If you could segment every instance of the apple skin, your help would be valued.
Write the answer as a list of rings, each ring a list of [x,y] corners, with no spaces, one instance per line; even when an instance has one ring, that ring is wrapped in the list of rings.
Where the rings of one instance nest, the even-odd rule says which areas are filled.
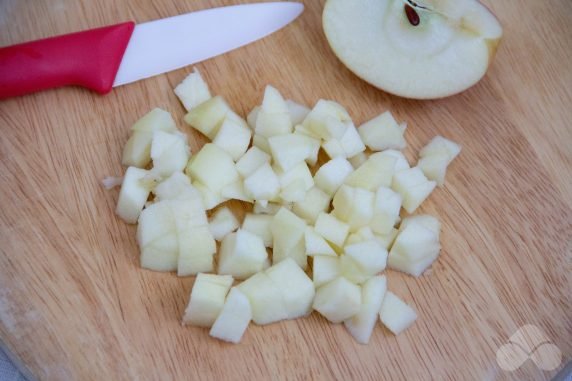
[[[326,0],[322,19],[325,35],[334,53],[350,71],[368,83],[391,94],[412,99],[435,99],[447,97],[466,90],[482,79],[493,60],[502,36],[502,27],[491,11],[477,0],[424,0],[422,4],[432,6],[433,12],[416,9],[422,20],[418,27],[409,24],[401,5],[410,4],[407,0],[360,0],[352,2],[345,0]],[[448,8],[454,8],[450,13]]]

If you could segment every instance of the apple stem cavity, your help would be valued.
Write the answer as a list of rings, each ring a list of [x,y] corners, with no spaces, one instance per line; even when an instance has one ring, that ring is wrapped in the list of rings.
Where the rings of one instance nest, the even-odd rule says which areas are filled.
[[[405,13],[410,24],[414,26],[418,26],[420,22],[420,18],[419,15],[413,7],[408,4],[405,4],[404,9]]]

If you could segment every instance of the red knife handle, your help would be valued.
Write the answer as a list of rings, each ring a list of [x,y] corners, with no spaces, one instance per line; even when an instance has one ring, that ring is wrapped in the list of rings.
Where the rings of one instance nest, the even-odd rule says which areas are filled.
[[[0,48],[0,99],[22,95],[46,89],[70,85],[78,85],[92,90],[102,94],[108,93],[111,89],[119,66],[135,25],[132,21],[120,24],[39,40],[6,47]]]

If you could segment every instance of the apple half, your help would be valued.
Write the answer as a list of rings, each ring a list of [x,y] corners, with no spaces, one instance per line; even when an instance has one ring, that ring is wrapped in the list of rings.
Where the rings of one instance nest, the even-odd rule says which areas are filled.
[[[502,27],[490,10],[476,0],[328,0],[323,11],[323,27],[328,41],[335,54],[352,72],[371,84],[390,93],[408,98],[421,99],[441,98],[461,92],[475,84],[484,76],[494,56],[502,34]]]

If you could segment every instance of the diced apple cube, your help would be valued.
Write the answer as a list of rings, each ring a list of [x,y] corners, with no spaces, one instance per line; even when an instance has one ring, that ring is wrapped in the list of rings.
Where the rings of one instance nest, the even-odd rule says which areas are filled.
[[[339,140],[335,139],[330,139],[322,143],[322,147],[330,159],[341,158],[346,158],[346,154],[343,147],[341,142]]]
[[[420,224],[424,227],[432,231],[438,238],[440,233],[441,228],[441,224],[438,219],[430,215],[414,215],[403,219],[399,227],[402,232],[409,224],[416,223]]]
[[[341,276],[339,265],[339,259],[336,254],[336,256],[323,256],[319,255],[313,257],[313,264],[312,269],[314,286],[318,288]]]
[[[289,113],[271,113],[267,112],[262,108],[258,113],[256,121],[255,134],[267,138],[292,133],[292,124]]]
[[[354,169],[355,169],[359,168],[362,164],[366,162],[369,156],[365,152],[361,152],[356,155],[349,158],[348,159],[348,160]]]
[[[309,256],[332,256],[337,257],[336,253],[323,237],[316,233],[312,227],[307,227],[304,236],[305,240],[305,244],[306,254]]]
[[[216,96],[192,108],[184,118],[185,122],[206,136],[210,139],[214,139],[222,122],[226,116],[231,110],[225,100],[221,96]]]
[[[422,170],[427,178],[431,180],[436,181],[438,185],[443,185],[445,178],[446,170],[448,166],[452,161],[461,152],[461,147],[457,144],[441,136],[435,136],[420,152],[420,159],[417,166]]]
[[[387,111],[371,120],[359,127],[359,133],[364,143],[371,149],[375,151],[379,151],[387,149],[395,149],[400,150],[406,147],[406,143],[403,135],[406,127],[398,125],[391,113]]]
[[[271,150],[272,156],[276,163],[283,171],[287,171],[304,161],[312,156],[316,144],[315,139],[308,136],[295,134],[288,134],[284,135],[269,137],[268,142]]]
[[[390,186],[394,172],[394,170],[396,159],[392,157],[379,153],[375,153],[370,156],[367,161],[354,171],[345,179],[345,183],[351,186],[365,189],[371,191],[376,191],[381,186]]]
[[[351,282],[355,284],[362,284],[372,277],[371,272],[365,270],[349,256],[344,254],[339,257],[339,266],[341,275],[345,278]]]
[[[302,124],[310,131],[325,140],[338,139],[342,137],[347,127],[345,126],[343,122],[352,121],[347,111],[342,106],[335,102],[326,100],[319,100],[304,120]]]
[[[333,205],[334,209],[332,213],[334,215],[339,219],[347,223],[350,227],[350,231],[354,232],[360,228],[369,225],[374,215],[374,204],[375,194],[364,189],[350,187],[346,185],[342,185],[336,193],[333,200]]]
[[[324,213],[320,213],[316,221],[315,227],[315,231],[324,238],[338,247],[343,247],[343,245],[349,232],[349,226],[332,215]]]
[[[294,126],[294,134],[303,135],[308,136],[315,139],[319,141],[321,140],[321,137],[315,134],[302,124],[298,124]]]
[[[274,217],[271,225],[271,229],[273,237],[273,265],[287,258],[293,258],[302,269],[306,269],[307,265],[307,258],[304,245],[304,236],[306,228],[306,223],[292,212],[282,207]]]
[[[359,312],[352,317],[343,322],[346,328],[358,343],[367,344],[369,341],[378,318],[379,313],[387,288],[387,280],[385,276],[381,275],[370,278],[362,287],[362,301]]]
[[[447,152],[449,159],[449,164],[459,154],[461,150],[461,146],[454,142],[441,136],[436,136],[420,151],[419,155],[422,157],[431,156],[435,154],[438,154],[444,151]]]
[[[262,325],[277,322],[288,318],[288,311],[284,299],[280,290],[274,282],[269,277],[265,272],[259,272],[246,280],[239,285],[238,289],[246,295],[250,302],[252,310],[252,320],[257,324]]]
[[[386,187],[380,187],[376,193],[374,208],[374,215],[371,222],[370,227],[376,234],[385,235],[389,234],[399,219],[399,215],[402,202],[402,198],[400,194]]]
[[[413,213],[430,194],[437,184],[433,181],[429,181],[418,167],[413,168],[395,173],[391,186],[391,188],[401,194],[403,201],[403,208],[409,213]]]
[[[351,244],[344,247],[344,252],[346,256],[350,258],[355,262],[362,272],[370,276],[372,276],[382,271],[386,268],[388,254],[386,249],[381,246],[377,241],[372,239],[372,240]]]
[[[204,327],[209,327],[213,324],[223,308],[226,296],[233,283],[233,277],[226,275],[218,275],[199,273],[196,278],[190,295],[190,299],[188,305],[185,310],[183,318],[183,324],[189,324]]]
[[[223,188],[227,185],[237,181],[241,178],[236,170],[234,162],[230,155],[215,144],[210,143],[203,146],[201,150],[195,155],[193,160],[189,162],[187,169],[188,172],[194,180],[197,180],[216,193],[220,193]]]
[[[236,161],[244,155],[248,148],[252,134],[250,130],[242,120],[239,121],[234,118],[230,118],[226,117],[222,123],[213,141],[213,143],[229,153],[233,160]]]
[[[271,151],[269,143],[267,138],[259,134],[254,133],[256,134],[253,135],[252,144],[253,146],[258,148],[269,155],[271,154]]]
[[[278,203],[275,203],[262,200],[257,200],[254,204],[253,213],[263,215],[269,215],[273,216],[283,207],[290,209],[289,204],[282,205]]]
[[[142,211],[138,221],[136,237],[138,245],[141,249],[162,238],[172,233],[176,235],[176,226],[171,206],[166,202],[157,202],[150,205]]]
[[[178,266],[179,247],[177,231],[173,231],[164,235],[141,248],[140,263],[141,267],[150,270],[164,272],[168,272],[177,270]]]
[[[254,131],[256,127],[256,122],[258,115],[258,114],[260,111],[260,106],[255,106],[250,112],[247,116],[247,123],[251,130]]]
[[[293,319],[298,318],[310,314],[312,310],[312,304],[315,293],[314,285],[312,281],[304,272],[293,259],[288,258],[272,266],[265,271],[269,278],[271,279],[281,292],[288,314],[287,319]]]
[[[314,177],[314,182],[318,187],[331,196],[333,196],[346,179],[354,170],[351,164],[344,158],[341,157],[330,160],[319,168]]]
[[[417,277],[421,276],[435,261],[438,256],[438,252],[433,256],[427,256],[415,261],[413,261],[399,253],[394,253],[388,257],[388,267],[395,270]]]
[[[262,110],[269,113],[290,113],[286,102],[278,90],[271,85],[267,85],[265,89],[263,100],[261,107]]]
[[[279,197],[285,202],[297,202],[302,200],[305,198],[306,190],[306,186],[303,180],[297,179],[282,188]]]
[[[228,207],[222,207],[215,212],[211,217],[209,221],[209,229],[215,240],[220,241],[228,234],[238,229],[239,225],[238,221],[232,212]]]
[[[162,177],[167,177],[176,172],[182,171],[186,166],[190,156],[190,150],[184,134],[178,132],[172,133],[158,130],[154,132],[152,142],[150,155],[153,162],[153,167],[152,171]]]
[[[191,184],[196,190],[200,192],[203,203],[205,210],[210,210],[227,200],[222,196],[221,191],[214,191],[209,188],[205,185],[199,181],[195,181]]]
[[[326,212],[329,207],[331,198],[330,196],[320,189],[314,186],[305,193],[304,199],[301,200],[294,203],[292,210],[297,215],[313,225],[321,212]]]
[[[175,172],[169,177],[161,182],[154,188],[153,192],[155,195],[155,201],[170,200],[197,199],[202,199],[202,195],[196,188],[192,186],[189,177],[180,172]]]
[[[297,125],[303,122],[303,121],[311,110],[307,107],[291,100],[286,100],[286,103],[291,119],[293,125]]]
[[[208,86],[202,77],[198,69],[195,68],[174,90],[175,93],[187,111],[188,111],[211,98],[211,95]]]
[[[383,235],[377,234],[376,233],[375,238],[381,246],[389,250],[393,244],[398,234],[398,229],[393,228],[390,232],[390,233]],[[389,257],[388,259],[388,265],[389,263]]]
[[[250,175],[260,167],[266,163],[270,164],[271,158],[267,153],[261,150],[257,147],[253,146],[241,157],[236,164],[236,168],[239,174],[244,178],[248,177]]]
[[[440,251],[439,236],[433,231],[418,223],[409,223],[404,229],[400,231],[392,247],[391,252],[392,254],[397,253],[406,257],[413,261],[421,259],[428,256],[432,256]]]
[[[244,181],[240,180],[225,186],[221,191],[221,197],[228,200],[238,200],[250,203],[254,203],[254,201],[247,193],[244,187]]]
[[[146,203],[150,193],[150,189],[144,185],[142,181],[150,172],[146,170],[134,167],[129,167],[125,173],[118,199],[116,210],[117,215],[126,222],[132,224],[136,223]]]
[[[347,129],[339,141],[340,141],[342,147],[346,157],[353,157],[364,151],[365,151],[366,147],[362,141],[360,136],[354,124],[350,122],[346,122]]]
[[[201,272],[210,272],[214,270],[213,259],[216,252],[216,243],[209,230],[209,226],[186,227],[183,231],[180,227],[178,232],[179,252],[177,270],[177,276],[188,276],[197,274]]]
[[[278,196],[280,189],[280,183],[277,176],[268,163],[265,163],[244,180],[244,186],[247,196],[255,200],[273,200]]]
[[[328,320],[333,323],[340,323],[358,313],[361,305],[361,291],[360,287],[352,283],[343,277],[338,278],[318,288],[314,299],[313,308]]]
[[[239,343],[249,324],[252,318],[252,311],[250,303],[247,297],[237,288],[233,287],[229,293],[222,309],[209,332],[210,336],[232,343]]]
[[[410,169],[410,166],[408,161],[404,154],[400,151],[396,150],[385,150],[380,153],[383,155],[389,156],[395,158],[396,160],[394,170],[395,168],[395,172],[398,172],[404,170]]]
[[[397,335],[412,325],[418,316],[415,311],[390,291],[386,291],[379,314],[381,322],[392,332]]]
[[[273,238],[271,228],[271,224],[273,219],[273,215],[257,214],[247,214],[243,222],[242,229],[250,232],[260,237],[263,241],[265,247],[272,248],[273,244]]]
[[[170,113],[159,108],[155,108],[136,122],[131,128],[132,134],[124,147],[122,159],[122,164],[126,166],[133,166],[143,168],[147,166],[151,160],[150,154],[152,138],[155,131],[164,131],[173,132],[177,130],[175,122]]]
[[[297,181],[301,181],[303,185],[303,190],[306,191],[314,186],[314,181],[311,173],[306,163],[302,161],[287,171],[283,171],[279,168],[275,168],[275,172],[279,178],[280,184],[282,188],[285,188],[291,184]]]
[[[263,270],[268,259],[268,255],[262,238],[246,230],[239,229],[237,232],[226,235],[222,241],[218,261],[218,273],[231,275],[238,279],[244,279],[254,274]]]

